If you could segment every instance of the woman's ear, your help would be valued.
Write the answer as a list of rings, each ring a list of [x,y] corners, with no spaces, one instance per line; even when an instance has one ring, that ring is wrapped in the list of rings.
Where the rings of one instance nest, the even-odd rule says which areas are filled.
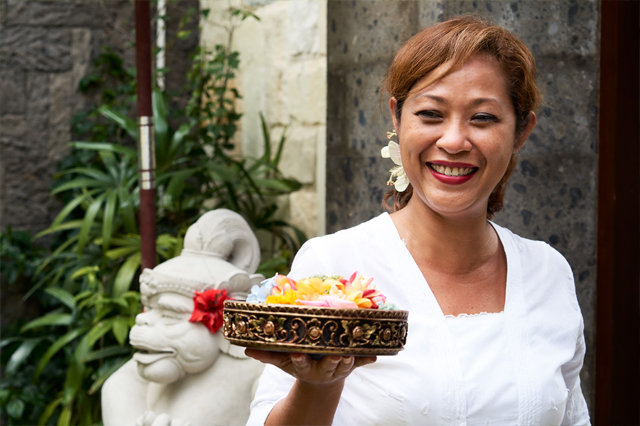
[[[396,113],[397,104],[397,100],[393,97],[391,97],[389,101],[389,107],[391,114],[394,128],[397,133],[398,127],[398,121]]]
[[[514,149],[514,153],[520,150],[529,136],[531,132],[535,127],[537,123],[537,118],[535,112],[529,111],[529,117],[527,125],[523,130],[517,137],[516,143]]]

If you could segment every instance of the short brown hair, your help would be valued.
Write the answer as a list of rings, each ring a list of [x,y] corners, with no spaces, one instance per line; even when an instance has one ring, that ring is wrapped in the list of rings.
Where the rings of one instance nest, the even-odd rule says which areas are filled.
[[[542,98],[536,83],[536,65],[532,53],[517,36],[476,16],[460,16],[422,30],[410,39],[398,50],[384,80],[385,89],[397,101],[395,114],[399,121],[404,102],[410,94],[444,77],[461,66],[474,55],[483,54],[496,59],[507,76],[508,91],[512,101],[516,117],[516,135],[520,134],[529,124],[530,111],[536,112],[541,104]],[[491,220],[494,213],[502,209],[506,183],[514,170],[517,162],[517,153],[514,152],[504,175],[490,195],[486,213]],[[405,192],[399,192],[393,189],[385,196],[383,204],[387,207],[387,200],[392,196],[394,200],[394,211],[404,208],[414,192],[410,184]],[[414,87],[417,81],[445,63],[451,63],[450,67],[443,73],[421,87]]]

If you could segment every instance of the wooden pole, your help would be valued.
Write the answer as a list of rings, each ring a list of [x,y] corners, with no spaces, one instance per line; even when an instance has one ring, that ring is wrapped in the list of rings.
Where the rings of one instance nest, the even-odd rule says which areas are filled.
[[[135,5],[136,35],[137,99],[139,176],[140,188],[140,221],[141,243],[141,263],[142,269],[154,267],[156,262],[156,253],[155,204],[155,146],[153,128],[151,68],[151,31],[150,2],[146,0],[136,0]]]
[[[640,419],[640,207],[640,131],[639,127],[640,103],[639,75],[640,71],[640,24],[640,4],[636,1],[607,1],[601,1],[600,93],[599,126],[597,292],[596,327],[596,397],[594,425],[640,425]]]

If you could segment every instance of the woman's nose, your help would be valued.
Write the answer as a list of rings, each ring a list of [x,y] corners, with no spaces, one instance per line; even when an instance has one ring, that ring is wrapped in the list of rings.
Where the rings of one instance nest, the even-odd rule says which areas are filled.
[[[444,127],[442,135],[436,143],[437,146],[452,155],[464,152],[471,151],[472,145],[468,138],[463,126],[461,123],[451,122],[446,126]]]

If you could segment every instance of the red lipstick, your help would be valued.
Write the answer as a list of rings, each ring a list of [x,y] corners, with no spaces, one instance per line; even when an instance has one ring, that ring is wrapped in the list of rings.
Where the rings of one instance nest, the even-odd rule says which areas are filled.
[[[462,184],[470,180],[475,174],[478,168],[471,164],[465,163],[456,163],[440,161],[433,162],[428,162],[427,166],[432,175],[438,180],[443,183],[453,185],[457,185]],[[431,164],[439,165],[451,168],[472,168],[474,169],[470,174],[462,176],[449,176],[438,172],[434,170],[431,166]]]

